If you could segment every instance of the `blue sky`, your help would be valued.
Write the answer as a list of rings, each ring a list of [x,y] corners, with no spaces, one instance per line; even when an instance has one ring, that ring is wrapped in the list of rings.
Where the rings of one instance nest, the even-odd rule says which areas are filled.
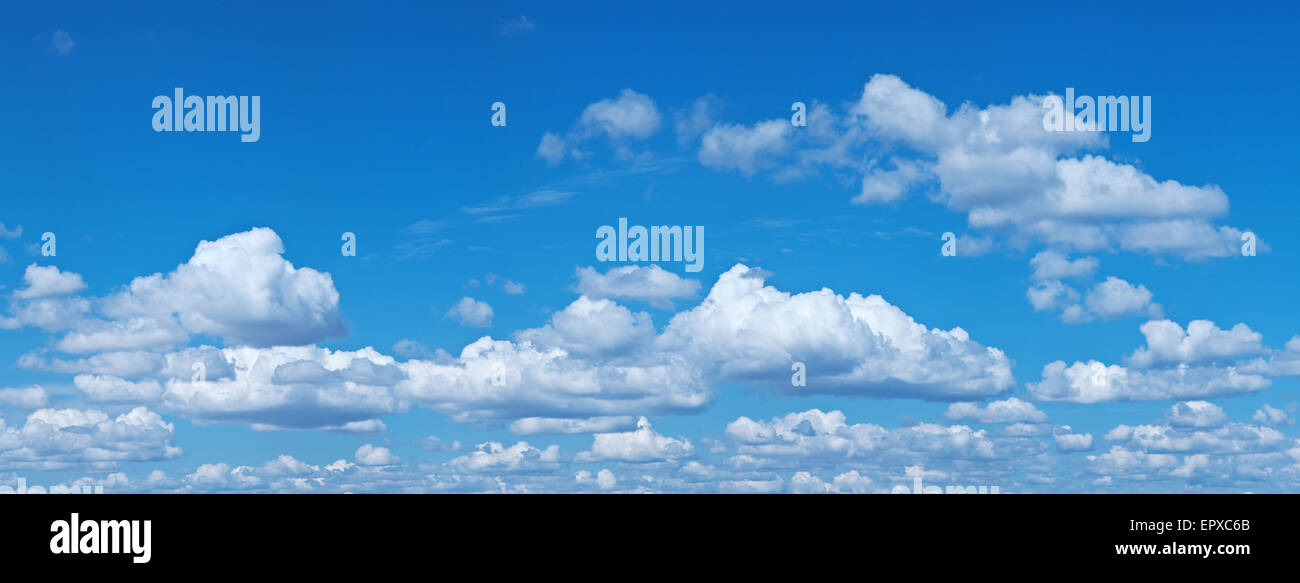
[[[1002,491],[1295,491],[1300,478],[1296,415],[1300,323],[1291,308],[1297,285],[1291,98],[1296,92],[1295,9],[1186,6],[1177,13],[1113,3],[1062,16],[1040,4],[668,4],[634,8],[589,4],[323,4],[309,11],[236,1],[204,9],[160,3],[100,7],[58,2],[2,9],[0,66],[9,82],[0,96],[1,165],[0,312],[0,482],[104,484],[109,491],[886,491],[921,474],[928,482],[999,485]],[[187,94],[260,96],[260,140],[243,144],[234,133],[154,132],[150,102],[180,86]],[[632,225],[704,226],[704,265],[597,262],[595,230],[623,217]],[[1125,132],[1046,132],[1040,123],[1044,95],[1151,96],[1151,140],[1133,143]],[[807,386],[791,387],[791,362],[807,364]],[[791,103],[807,105],[807,126],[791,125]],[[942,256],[942,233],[958,235],[957,256]],[[1257,235],[1258,254],[1242,256],[1241,233]],[[492,126],[492,103],[507,104],[506,126]],[[356,234],[356,256],[340,253],[342,233]],[[41,254],[44,232],[56,234],[56,255]],[[191,382],[193,361],[207,362],[207,380]]]

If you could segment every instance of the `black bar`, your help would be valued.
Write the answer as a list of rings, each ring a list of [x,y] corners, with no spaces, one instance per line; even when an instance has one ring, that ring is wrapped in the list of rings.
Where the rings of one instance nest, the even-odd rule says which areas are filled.
[[[883,576],[883,568],[922,565],[927,569],[988,563],[1072,565],[1071,571],[1091,568],[1189,571],[1282,563],[1294,556],[1295,499],[1282,495],[876,495],[851,496],[707,495],[618,496],[572,495],[18,495],[0,497],[0,511],[5,518],[0,540],[8,566],[123,572],[183,573],[205,564],[254,574],[261,564],[326,573],[337,567],[404,566],[450,575],[442,563],[562,574],[575,567],[615,561],[632,569],[692,569],[692,563],[736,548],[739,568],[811,565],[833,559],[871,561],[871,570]],[[150,520],[150,562],[136,565],[130,554],[52,554],[51,523],[69,520],[76,512],[80,521]],[[1216,554],[1117,555],[1116,546],[1136,544],[1177,551],[1171,544],[1215,546]],[[1165,532],[1134,529],[1135,521],[1176,527]]]

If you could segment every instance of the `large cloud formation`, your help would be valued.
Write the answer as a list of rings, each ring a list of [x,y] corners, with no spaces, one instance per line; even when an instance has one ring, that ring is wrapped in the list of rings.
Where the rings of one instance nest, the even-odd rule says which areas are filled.
[[[1225,256],[1235,253],[1241,244],[1241,230],[1214,226],[1209,221],[1227,213],[1228,198],[1216,185],[1190,186],[1171,180],[1160,181],[1127,164],[1116,163],[1096,155],[1074,156],[1080,151],[1104,146],[1104,134],[1088,132],[1051,132],[1042,127],[1044,96],[1016,96],[1008,104],[979,107],[965,103],[950,115],[941,101],[890,75],[873,75],[852,112],[879,138],[900,142],[921,153],[920,162],[927,171],[917,177],[937,181],[940,201],[951,209],[966,212],[971,226],[1031,237],[1056,246],[1083,251],[1115,248],[1155,254],[1168,253],[1190,257]]]
[[[270,229],[256,228],[249,231],[199,243],[192,258],[170,273],[137,278],[123,290],[104,299],[102,311],[115,321],[151,320],[161,325],[176,324],[188,333],[221,336],[227,343],[261,346],[306,344],[328,338],[346,336],[347,325],[339,310],[339,296],[329,275],[310,268],[296,268],[282,257],[284,246],[278,235]]]
[[[88,466],[102,468],[116,467],[117,462],[162,460],[179,456],[183,452],[173,444],[174,426],[166,422],[157,414],[143,407],[138,407],[114,417],[95,409],[40,409],[30,413],[22,427],[7,428],[0,418],[0,468],[56,469],[74,466]]]
[[[936,400],[957,400],[1001,394],[1013,384],[1010,362],[1002,351],[973,342],[963,329],[942,330],[927,328],[878,295],[838,295],[828,288],[794,295],[765,285],[763,272],[739,264],[722,274],[702,304],[674,316],[656,344],[661,350],[688,353],[698,361],[711,365],[724,379],[761,381],[774,389],[855,396],[908,397]],[[807,364],[808,386],[795,389],[790,386],[790,370],[794,361]]]
[[[769,119],[749,125],[703,120],[692,125],[702,165],[722,170],[735,170],[747,176],[770,169],[778,180],[803,175],[819,166],[854,170],[861,179],[861,189],[851,200],[857,204],[894,204],[915,192],[928,192],[931,198],[949,209],[967,214],[968,224],[983,237],[1002,238],[1018,247],[1031,240],[1065,251],[1094,252],[1119,250],[1156,255],[1168,254],[1193,259],[1239,255],[1243,230],[1213,223],[1228,213],[1228,197],[1216,184],[1198,186],[1154,178],[1133,165],[1112,161],[1097,153],[1107,147],[1106,133],[1079,131],[1047,131],[1043,126],[1045,95],[1012,96],[1007,103],[981,107],[967,102],[950,111],[944,102],[893,75],[877,74],[868,79],[856,100],[839,116],[822,103],[810,108],[806,127],[794,132],[788,119]]]
[[[580,296],[541,327],[517,331],[512,340],[484,337],[465,346],[455,358],[445,353],[401,361],[373,349],[333,350],[314,345],[316,340],[347,331],[330,275],[284,261],[282,242],[270,229],[255,229],[200,244],[191,260],[170,273],[138,278],[105,298],[91,299],[65,295],[54,299],[79,308],[50,329],[65,331],[49,351],[28,353],[20,362],[26,368],[76,375],[74,385],[90,402],[150,404],[202,421],[246,423],[260,429],[323,429],[347,431],[362,425],[378,427],[378,417],[421,406],[445,413],[460,422],[515,421],[514,430],[522,434],[559,433],[628,426],[635,416],[698,412],[715,400],[718,384],[740,380],[788,394],[835,394],[859,397],[906,397],[945,401],[970,400],[1000,394],[1013,386],[1009,360],[1000,350],[975,343],[963,329],[929,329],[877,295],[839,295],[828,289],[792,294],[764,285],[765,272],[739,264],[721,275],[701,304],[674,315],[660,333],[648,313],[632,311],[610,299]],[[181,346],[194,334],[221,336],[229,346]],[[791,387],[789,370],[795,361],[807,364],[807,387]],[[30,302],[52,299],[15,300],[15,319]],[[587,281],[609,278],[592,273]]]
[[[1088,403],[1120,401],[1175,400],[1200,400],[1245,394],[1263,390],[1272,384],[1272,377],[1300,375],[1300,369],[1293,366],[1295,350],[1300,350],[1300,341],[1292,340],[1284,351],[1271,350],[1263,346],[1261,335],[1240,322],[1226,331],[1208,320],[1194,320],[1184,327],[1172,320],[1149,320],[1139,327],[1147,343],[1136,350],[1127,358],[1127,365],[1107,364],[1094,360],[1073,362],[1055,361],[1044,366],[1041,380],[1027,385],[1029,394],[1037,400]],[[1258,357],[1267,354],[1267,359]]]
[[[339,295],[329,274],[309,268],[296,268],[281,256],[285,252],[279,236],[271,229],[257,228],[211,241],[200,241],[191,259],[170,272],[136,278],[121,289],[101,298],[90,299],[65,294],[83,288],[80,276],[52,268],[28,268],[26,287],[15,295],[10,317],[0,318],[0,327],[36,326],[48,331],[67,331],[53,344],[56,350],[76,355],[137,349],[153,350],[184,345],[192,335],[220,336],[227,344],[262,346],[306,344],[347,335],[348,326],[339,309]]]

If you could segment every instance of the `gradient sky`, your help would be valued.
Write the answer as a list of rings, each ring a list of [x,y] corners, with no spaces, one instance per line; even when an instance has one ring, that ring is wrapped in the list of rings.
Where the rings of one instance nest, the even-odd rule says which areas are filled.
[[[1116,2],[1063,13],[1056,6],[865,3],[456,4],[323,2],[309,10],[236,1],[200,8],[170,3],[106,5],[54,2],[0,8],[0,107],[0,294],[0,484],[102,484],[110,491],[887,491],[921,473],[935,484],[989,484],[1016,491],[1295,491],[1300,482],[1297,415],[1300,333],[1295,187],[1296,8],[1183,4],[1174,12]],[[623,217],[638,225],[704,225],[704,269],[597,262],[594,231]],[[150,102],[180,86],[189,94],[261,96],[261,140],[244,144],[232,133],[154,133]],[[1040,126],[1043,95],[1150,95],[1151,141],[1134,144],[1125,133],[1047,133]],[[194,354],[232,367],[201,385],[188,382]],[[808,363],[808,387],[790,387],[791,361]],[[794,101],[808,104],[808,127],[789,125]],[[958,234],[958,257],[941,256],[942,233]],[[1241,232],[1258,235],[1258,255],[1241,256]],[[483,375],[497,361],[509,372],[505,388]],[[342,232],[357,234],[356,257],[340,254]],[[490,125],[495,101],[507,104],[507,126]],[[57,256],[40,254],[43,232],[57,235]],[[487,337],[500,343],[487,354],[461,352]]]

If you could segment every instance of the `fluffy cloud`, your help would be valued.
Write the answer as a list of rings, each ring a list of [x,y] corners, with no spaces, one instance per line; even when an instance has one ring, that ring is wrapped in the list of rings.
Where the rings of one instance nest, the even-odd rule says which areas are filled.
[[[713,121],[713,99],[706,98],[697,102],[678,125],[679,143],[698,142],[698,160],[702,165],[720,170],[735,170],[747,177],[772,169],[777,180],[788,181],[802,178],[825,166],[836,172],[866,172],[859,199],[889,202],[897,200],[904,189],[928,176],[921,166],[895,160],[894,169],[883,169],[854,149],[862,144],[863,132],[835,115],[828,106],[815,100],[807,106],[804,127],[795,128],[791,118],[768,119],[750,124]]]
[[[827,289],[791,295],[764,284],[765,273],[739,264],[721,275],[702,304],[674,316],[656,344],[661,351],[690,353],[696,360],[712,363],[723,378],[764,382],[774,390],[789,390],[791,362],[806,362],[809,385],[798,390],[807,393],[831,393],[858,396],[908,397],[937,400],[955,400],[997,395],[1008,389],[1013,382],[1009,361],[999,349],[978,345],[961,327],[946,331],[927,328],[876,294],[865,297],[853,292],[847,298]]]
[[[713,389],[698,369],[680,355],[650,354],[633,361],[605,361],[573,355],[562,348],[536,345],[532,342],[517,343],[484,337],[465,347],[458,358],[447,361],[410,360],[400,366],[410,379],[398,384],[398,394],[424,406],[447,413],[459,421],[536,417],[581,418],[654,413],[693,412],[713,401]]]
[[[240,466],[232,467],[224,462],[214,464],[203,464],[193,472],[185,476],[184,481],[187,486],[196,490],[203,491],[244,490],[262,485],[262,479],[254,473],[254,468],[247,466]]]
[[[655,307],[671,309],[673,299],[695,297],[701,285],[698,280],[685,278],[663,269],[657,265],[644,266],[630,265],[612,269],[603,275],[590,267],[579,268],[574,272],[578,280],[574,288],[577,292],[593,298],[625,298],[646,301]]]
[[[902,160],[894,160],[895,168],[891,170],[879,168],[874,168],[863,176],[860,193],[852,199],[853,203],[863,204],[896,202],[904,198],[908,191],[924,179],[926,175],[925,169],[919,164]],[[966,246],[962,245],[962,250],[965,255]]]
[[[114,402],[118,403],[151,402],[158,400],[164,391],[157,381],[151,379],[135,382],[111,375],[94,375],[82,374],[74,377],[74,385],[85,394],[91,402]]]
[[[945,419],[956,421],[972,421],[985,424],[1026,422],[1033,423],[1044,423],[1048,421],[1047,415],[1038,409],[1031,403],[1014,397],[1005,400],[989,402],[983,409],[976,403],[964,402],[954,403],[950,405],[944,415]]]
[[[371,444],[364,444],[356,450],[354,458],[358,465],[367,466],[384,466],[396,464],[399,460],[388,448],[380,446],[375,446]]]
[[[1262,336],[1241,323],[1225,331],[1206,319],[1193,321],[1185,329],[1170,320],[1151,320],[1139,326],[1147,344],[1134,351],[1127,359],[1128,366],[1109,365],[1093,360],[1068,364],[1059,360],[1045,365],[1041,382],[1028,384],[1029,393],[1035,400],[1092,403],[1114,401],[1183,400],[1171,409],[1166,417],[1176,425],[1206,427],[1226,420],[1223,410],[1203,399],[1248,393],[1266,388],[1272,383],[1269,377],[1299,374],[1300,368],[1293,365],[1300,353],[1300,342],[1295,339],[1288,343],[1286,351],[1273,351],[1261,345]],[[1268,358],[1242,358],[1268,352]]]
[[[1045,422],[1039,423],[1016,422],[1005,424],[994,435],[1012,437],[1039,437],[1051,434],[1052,429],[1051,425]]]
[[[1070,426],[1062,426],[1057,428],[1053,436],[1058,451],[1065,453],[1071,452],[1088,451],[1092,450],[1093,446],[1093,436],[1088,433],[1075,433]]]
[[[864,459],[896,461],[923,459],[947,460],[954,459],[982,459],[989,460],[1012,455],[1023,443],[1008,441],[998,445],[985,430],[975,430],[963,425],[947,426],[925,423],[890,430],[870,423],[849,425],[841,411],[824,412],[813,409],[760,422],[743,416],[726,425],[725,435],[736,444],[738,456],[732,460],[762,467],[780,463],[780,459],[792,459],[804,466],[830,465],[846,459]]]
[[[189,337],[182,328],[169,321],[162,321],[146,318],[133,318],[123,321],[88,321],[55,342],[54,348],[59,351],[76,354],[89,353],[115,349],[153,349],[177,346],[187,341]]]
[[[779,476],[770,480],[729,480],[723,481],[718,484],[718,491],[722,493],[743,494],[762,494],[779,492],[783,489],[785,484],[784,479]]]
[[[1140,329],[1146,340],[1147,345],[1135,351],[1127,361],[1134,367],[1147,367],[1158,364],[1175,363],[1192,363],[1210,360],[1221,360],[1264,352],[1261,335],[1240,322],[1228,330],[1219,329],[1212,321],[1196,320],[1190,322],[1185,330],[1175,322],[1167,320],[1145,322]]]
[[[431,435],[418,440],[417,444],[422,448],[429,451],[455,451],[460,450],[462,446],[460,440],[447,441]]]
[[[144,328],[163,330],[175,325],[192,334],[205,334],[223,337],[227,343],[258,346],[307,344],[328,338],[345,336],[348,328],[339,310],[337,292],[329,275],[310,268],[296,268],[282,257],[284,247],[278,235],[269,229],[256,228],[249,231],[199,243],[192,258],[169,273],[136,278],[121,291],[103,299],[103,313],[118,322],[133,322],[141,319],[157,323]]]
[[[1267,358],[1260,358],[1243,364],[1243,370],[1250,372],[1271,376],[1300,376],[1300,336],[1293,336],[1286,344],[1284,350],[1280,351],[1270,350]]]
[[[26,268],[24,275],[25,287],[14,292],[13,297],[18,299],[27,300],[70,294],[83,290],[86,286],[79,274],[68,272],[62,272],[55,266],[40,267],[33,263]]]
[[[594,440],[590,450],[582,454],[581,461],[599,461],[648,462],[668,460],[691,456],[694,452],[694,447],[688,439],[666,437],[655,432],[648,421],[643,417],[638,420],[636,431],[617,433],[599,433],[594,435]]]
[[[1135,286],[1124,280],[1111,276],[1091,289],[1083,300],[1090,313],[1108,319],[1134,315],[1148,315],[1158,317],[1161,306],[1152,303],[1152,294],[1143,284]]]
[[[1046,280],[1057,280],[1090,275],[1098,269],[1099,261],[1094,257],[1086,257],[1070,260],[1063,254],[1053,250],[1046,250],[1038,253],[1031,259],[1030,264],[1034,269],[1032,278],[1039,281]]]
[[[787,491],[791,493],[808,494],[830,493],[835,492],[833,484],[824,482],[821,478],[809,472],[801,471],[796,473],[791,478],[787,484]]]
[[[1252,420],[1263,425],[1275,426],[1294,425],[1294,418],[1286,411],[1265,404],[1252,415]]]
[[[417,341],[409,339],[402,339],[393,345],[392,350],[397,356],[405,358],[431,358],[435,355],[428,347]]]
[[[659,335],[644,313],[636,314],[613,302],[582,297],[554,315],[548,325],[515,333],[515,342],[483,338],[465,348],[459,358],[445,361],[412,360],[400,365],[409,378],[398,385],[401,396],[452,415],[459,420],[537,417],[572,419],[695,411],[712,401],[717,379],[760,382],[775,390],[789,391],[790,362],[797,360],[808,362],[810,383],[800,391],[865,396],[901,396],[942,400],[990,396],[1006,391],[1012,383],[1009,360],[999,350],[976,344],[959,328],[947,331],[926,328],[878,296],[839,296],[828,290],[792,295],[763,285],[763,273],[739,264],[721,276],[701,305],[677,314]]]
[[[280,455],[275,459],[266,463],[262,467],[262,472],[274,476],[299,476],[306,475],[320,471],[320,467],[307,464],[296,459],[292,456],[288,455]]]
[[[537,156],[545,160],[549,166],[554,166],[559,164],[563,159],[567,151],[567,143],[565,139],[559,135],[551,132],[545,132],[537,148],[536,152]]]
[[[602,490],[609,490],[614,488],[617,484],[617,478],[613,472],[607,469],[601,469],[593,476],[589,471],[583,470],[576,472],[574,481],[576,485],[587,486],[594,486]]]
[[[617,98],[598,101],[587,106],[579,119],[579,125],[589,131],[602,132],[612,139],[619,139],[627,137],[638,138],[647,138],[660,128],[662,117],[653,100],[647,96],[625,88]]]
[[[122,377],[139,377],[158,373],[166,364],[166,359],[161,354],[140,350],[121,350],[94,354],[88,357],[69,360],[56,357],[47,358],[36,353],[27,353],[19,358],[18,365],[25,369],[55,372],[65,374],[84,374],[107,375]]]
[[[210,366],[207,378],[197,379],[185,367],[183,376],[166,380],[162,401],[167,408],[197,419],[216,422],[243,422],[271,428],[306,428],[338,426],[404,410],[407,405],[395,395],[395,385],[406,378],[394,359],[368,348],[357,351],[334,351],[317,347],[282,347],[266,348],[238,347],[218,349],[219,358],[231,369],[228,376],[218,376]]]
[[[1049,311],[1064,310],[1078,304],[1081,296],[1076,290],[1057,280],[1050,280],[1036,283],[1027,290],[1027,296],[1035,311]]]
[[[38,385],[33,385],[28,387],[14,388],[0,388],[0,408],[6,409],[29,410],[45,407],[49,402],[49,395],[43,387]]]
[[[836,492],[847,493],[866,493],[871,491],[872,481],[870,477],[860,474],[857,470],[852,470],[835,476],[832,482],[832,486]]]
[[[509,430],[516,435],[540,435],[598,433],[607,433],[637,428],[637,419],[631,416],[613,416],[611,417],[595,417],[587,419],[575,419],[531,417],[519,419],[510,424]]]
[[[859,98],[841,119],[817,104],[809,113],[809,125],[796,133],[788,119],[771,119],[751,124],[713,124],[700,139],[699,161],[706,166],[751,175],[773,167],[778,180],[800,175],[810,165],[826,165],[862,173],[861,190],[851,201],[860,204],[893,204],[920,187],[934,185],[929,197],[952,210],[966,213],[970,227],[1017,241],[1035,240],[1063,251],[1123,250],[1151,254],[1171,254],[1188,258],[1227,257],[1238,252],[1242,230],[1211,223],[1228,212],[1228,197],[1215,185],[1196,186],[1152,177],[1132,165],[1115,162],[1089,152],[1107,147],[1105,133],[1043,130],[1044,95],[1013,96],[1008,103],[980,107],[966,102],[950,112],[943,102],[889,74],[868,79]],[[682,121],[691,136],[712,119],[704,113]],[[899,152],[877,160],[880,151]],[[1086,270],[1090,260],[1069,269]],[[788,159],[795,165],[777,166]]]
[[[1271,428],[1238,423],[1231,423],[1215,429],[1181,429],[1166,425],[1117,426],[1105,436],[1105,440],[1134,446],[1146,452],[1169,453],[1208,453],[1225,454],[1258,453],[1296,447],[1296,441]]]
[[[455,458],[445,464],[452,470],[469,473],[492,472],[519,472],[553,470],[565,463],[558,446],[554,445],[541,449],[536,448],[523,441],[508,447],[496,442],[489,442],[478,445],[475,450],[466,455]]]
[[[1171,470],[1177,466],[1177,459],[1174,455],[1153,453],[1129,450],[1115,444],[1108,452],[1098,455],[1089,455],[1085,457],[1091,471],[1101,474],[1130,474],[1133,478],[1143,479],[1151,473]]]
[[[760,170],[773,164],[773,159],[789,149],[788,136],[793,128],[789,120],[774,119],[757,123],[752,126],[729,124],[715,126],[702,135],[699,153],[699,161],[706,166],[721,169],[734,169],[746,176],[751,176]]]
[[[10,304],[10,316],[0,316],[0,329],[12,330],[25,326],[33,326],[48,332],[65,330],[86,321],[88,315],[92,309],[92,303],[84,298],[75,296],[71,297],[42,298],[33,300],[18,301]]]
[[[864,87],[862,97],[852,109],[852,113],[867,119],[870,127],[881,135],[927,145],[932,147],[941,141],[946,119],[946,106],[936,98],[909,86],[900,79],[891,75],[874,75]]]
[[[1042,381],[1028,384],[1029,395],[1040,401],[1060,401],[1082,403],[1176,399],[1199,399],[1248,393],[1268,387],[1271,381],[1259,375],[1243,373],[1235,367],[1193,367],[1184,365],[1171,369],[1137,370],[1091,360],[1086,363],[1076,362],[1068,366],[1061,360],[1044,365]]]
[[[701,307],[678,315],[659,336],[645,314],[635,314],[610,301],[581,298],[555,315],[547,326],[516,333],[517,343],[484,338],[466,347],[458,358],[413,359],[401,364],[368,348],[360,351],[332,351],[313,347],[226,348],[209,368],[225,363],[231,373],[195,384],[189,376],[167,379],[162,402],[174,410],[204,420],[249,422],[268,427],[334,427],[401,410],[412,402],[452,414],[457,420],[546,418],[521,421],[514,429],[526,433],[610,428],[608,417],[695,411],[714,399],[710,379],[716,372],[737,380],[769,372],[773,379],[788,381],[790,354],[809,354],[814,379],[826,379],[819,391],[848,393],[866,386],[866,395],[906,395],[933,398],[995,394],[1010,385],[1009,362],[1000,352],[971,342],[962,330],[943,331],[924,328],[878,297],[836,296],[827,290],[792,296],[764,286],[756,271],[740,266],[723,275]],[[789,314],[787,323],[768,315]],[[806,332],[787,336],[787,328]]]
[[[1122,317],[1135,316],[1157,318],[1162,315],[1162,305],[1152,302],[1153,294],[1143,285],[1134,285],[1122,279],[1111,276],[1095,285],[1084,295],[1058,280],[1052,279],[1037,281],[1027,292],[1027,296],[1035,311],[1060,311],[1061,321],[1074,324],[1100,319],[1108,320]],[[1075,264],[1052,265],[1048,262],[1040,262],[1035,268],[1035,278],[1046,273],[1072,270],[1081,274],[1086,271],[1073,266]]]
[[[387,426],[382,420],[376,419],[368,419],[361,421],[352,421],[339,425],[329,425],[321,427],[320,429],[328,432],[362,436],[380,436],[387,432]],[[273,429],[280,429],[277,427],[270,427],[254,424],[254,429],[262,430]]]
[[[1172,426],[1179,427],[1208,428],[1221,427],[1229,418],[1220,406],[1204,401],[1185,401],[1174,404],[1168,411],[1166,417]]]
[[[826,456],[835,457],[852,457],[861,449],[868,451],[875,450],[888,433],[884,428],[867,424],[848,426],[842,412],[836,411],[825,413],[817,408],[803,412],[793,413],[764,422],[743,416],[727,424],[725,435],[737,444],[738,451],[743,455],[764,456],[795,456],[809,458]]]
[[[113,477],[114,491],[160,492],[213,492],[232,491],[256,493],[273,492],[343,492],[426,492],[446,490],[445,485],[436,483],[425,471],[398,465],[360,465],[342,459],[326,464],[309,463],[284,453],[258,466],[232,464],[224,462],[202,464],[193,472],[174,478],[159,470],[154,470],[142,478],[128,480],[124,474]],[[467,478],[462,482],[475,487],[458,489],[474,491],[489,491],[497,489],[485,481],[473,481]],[[366,453],[368,457],[385,457],[382,448],[373,448]],[[373,461],[398,461],[394,458]]]
[[[166,379],[162,403],[172,410],[206,421],[240,421],[268,428],[338,427],[375,418],[417,404],[450,414],[458,421],[520,420],[513,428],[524,434],[614,429],[631,415],[695,412],[713,401],[717,379],[761,381],[777,388],[788,387],[789,363],[796,354],[810,363],[809,391],[868,396],[907,396],[947,400],[994,395],[1010,387],[1010,363],[1000,351],[973,343],[961,328],[945,331],[926,328],[877,296],[838,296],[827,290],[792,296],[762,284],[761,272],[739,265],[723,275],[700,307],[678,314],[660,335],[646,316],[604,299],[579,298],[540,328],[518,331],[513,342],[485,337],[465,347],[458,357],[413,358],[400,363],[373,350],[335,351],[312,347],[236,348],[214,349],[205,381],[194,383],[186,366],[177,377]]]
[[[654,102],[649,96],[625,88],[616,98],[600,100],[587,106],[573,128],[566,134],[544,132],[536,150],[536,155],[551,166],[559,164],[566,156],[579,160],[587,155],[579,148],[579,144],[597,135],[605,135],[616,147],[619,156],[623,158],[634,157],[627,147],[627,141],[647,138],[657,132],[662,122],[662,116]]]
[[[181,449],[173,445],[174,426],[144,407],[138,407],[115,417],[94,409],[40,409],[31,413],[21,427],[8,429],[0,422],[0,465],[36,469],[52,469],[82,464],[93,464],[100,467],[111,467],[115,462],[161,460],[180,456]]]
[[[306,344],[346,334],[347,326],[338,309],[338,294],[329,275],[309,268],[296,268],[282,257],[283,244],[277,235],[269,229],[259,228],[199,244],[190,260],[169,273],[136,278],[121,290],[94,301],[79,297],[60,297],[84,287],[79,276],[50,268],[28,267],[26,287],[15,295],[18,304],[11,306],[12,317],[0,318],[0,327],[37,326],[50,331],[69,330],[53,346],[61,352],[78,353],[168,348],[184,344],[194,334],[219,336],[229,343],[262,346],[282,344]]]
[[[778,389],[788,386],[790,361],[797,355],[810,363],[810,391],[866,396],[907,396],[946,400],[994,395],[1010,387],[1010,363],[1000,351],[973,343],[961,328],[945,331],[925,328],[877,296],[838,296],[827,290],[793,296],[763,285],[761,272],[739,265],[723,275],[700,307],[678,314],[659,335],[645,313],[634,313],[611,301],[581,297],[554,315],[546,326],[517,332],[515,342],[483,338],[465,347],[460,355],[398,362],[369,348],[358,351],[332,351],[315,347],[231,348],[217,350],[205,381],[193,383],[186,366],[179,377],[167,379],[162,402],[173,410],[208,421],[237,421],[282,428],[333,427],[403,410],[410,403],[449,413],[459,421],[533,418],[514,426],[520,433],[613,429],[610,417],[693,412],[713,401],[717,378],[759,381]],[[229,374],[214,377],[223,362]]]
[[[549,323],[539,328],[523,330],[515,334],[516,340],[541,346],[561,348],[569,353],[582,356],[616,356],[643,349],[653,342],[657,332],[648,313],[642,312],[634,313],[625,307],[606,299],[592,300],[583,295],[561,311],[554,313]]]
[[[490,305],[485,302],[475,300],[469,297],[464,297],[455,305],[448,310],[447,315],[456,317],[461,324],[478,327],[486,327],[491,325],[491,321],[494,315],[493,310]]]

